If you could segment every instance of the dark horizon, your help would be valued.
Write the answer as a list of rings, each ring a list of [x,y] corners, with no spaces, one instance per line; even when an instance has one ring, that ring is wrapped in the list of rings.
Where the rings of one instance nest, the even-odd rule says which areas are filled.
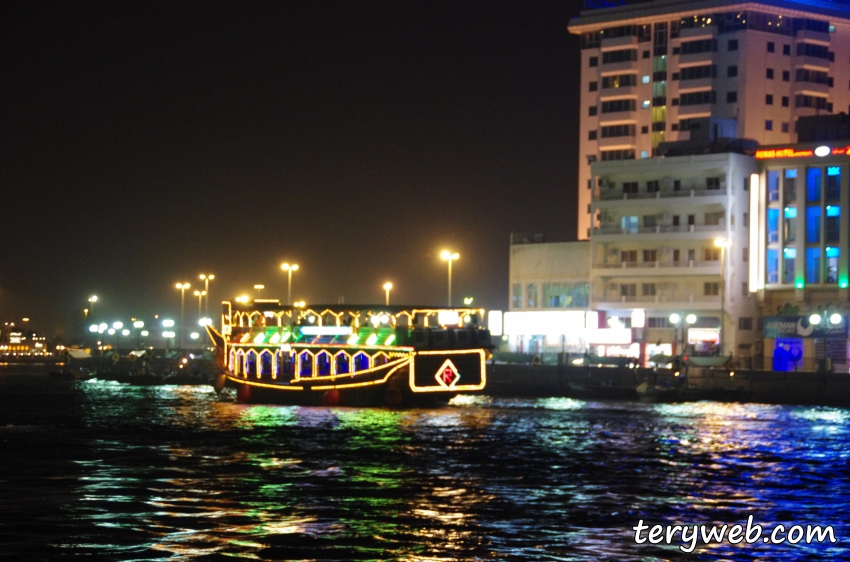
[[[0,312],[4,321],[29,316],[33,326],[48,334],[69,323],[98,294],[96,312],[112,319],[179,313],[181,296],[174,283],[187,281],[186,311],[197,310],[198,274],[214,273],[210,306],[264,284],[263,298],[286,299],[287,279],[279,265],[286,260],[301,265],[293,280],[293,300],[355,303],[384,301],[383,282],[393,281],[392,302],[446,303],[446,264],[438,255],[446,247],[461,254],[453,269],[453,300],[473,295],[477,307],[506,308],[510,232],[544,232],[549,240],[575,240],[575,194],[577,151],[578,40],[565,29],[582,2],[494,3],[333,3],[245,5],[224,3],[6,3],[2,9],[4,88],[2,184],[6,186],[2,225],[4,266],[0,281]]]

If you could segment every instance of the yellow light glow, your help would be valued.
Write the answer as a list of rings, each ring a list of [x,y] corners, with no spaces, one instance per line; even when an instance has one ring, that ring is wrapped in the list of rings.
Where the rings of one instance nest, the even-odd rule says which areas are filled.
[[[366,345],[372,346],[373,345],[377,342],[378,337],[377,333],[373,333],[371,334],[370,334],[366,341]]]

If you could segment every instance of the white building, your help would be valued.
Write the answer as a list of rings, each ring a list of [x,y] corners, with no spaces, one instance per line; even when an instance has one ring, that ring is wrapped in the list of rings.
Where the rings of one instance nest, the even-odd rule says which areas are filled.
[[[585,11],[570,22],[569,31],[581,36],[581,72],[578,239],[587,239],[592,225],[590,162],[650,158],[660,143],[686,139],[696,118],[713,117],[737,120],[737,136],[772,145],[796,142],[795,122],[799,116],[845,111],[850,103],[850,8],[822,1],[754,0],[745,2],[729,0],[658,0],[648,3]]]
[[[576,242],[544,243],[542,235],[512,235],[510,259],[510,308],[504,315],[504,333],[511,351],[536,355],[559,353],[591,353],[605,355],[613,349],[615,355],[624,354],[632,343],[631,330],[622,326],[610,327],[600,323],[598,312],[589,310],[589,286],[590,242]]]
[[[592,165],[594,185],[591,208],[600,223],[591,230],[590,307],[605,318],[605,323],[633,328],[636,344],[629,353],[645,361],[656,354],[698,353],[732,355],[745,360],[761,350],[753,347],[758,341],[758,302],[748,289],[749,236],[749,179],[757,170],[755,158],[731,151],[687,156],[670,156],[645,159],[597,162]]]

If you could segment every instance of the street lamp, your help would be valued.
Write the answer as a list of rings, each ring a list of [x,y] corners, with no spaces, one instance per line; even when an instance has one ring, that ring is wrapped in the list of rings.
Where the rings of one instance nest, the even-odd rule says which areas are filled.
[[[204,281],[205,285],[204,290],[205,288],[206,296],[205,302],[206,306],[205,311],[205,316],[209,316],[209,296],[208,298],[209,292],[209,282],[215,279],[215,275],[213,274],[208,275],[204,274],[200,274],[199,277],[200,280]]]
[[[288,275],[288,285],[287,304],[291,304],[292,275],[296,271],[299,269],[299,264],[294,264],[284,263],[280,266],[282,270],[287,271]]]
[[[684,353],[684,349],[686,344],[685,329],[684,325],[680,324],[683,318],[679,313],[672,313],[669,317],[669,322],[681,330],[681,342],[682,348],[681,353]],[[698,318],[695,314],[689,313],[684,318],[684,322],[690,325],[695,324]]]
[[[199,303],[199,307],[198,311],[199,319],[201,318],[202,310],[202,306],[203,298],[207,295],[207,291],[206,290],[202,291],[196,290],[195,292],[194,290],[194,295],[198,297]]]
[[[386,305],[389,306],[390,295],[390,291],[393,287],[393,284],[390,282],[386,282],[383,286],[384,291],[385,289],[386,297]]]
[[[442,259],[448,262],[448,306],[451,307],[452,295],[452,262],[460,257],[458,253],[453,253],[447,250],[443,250],[441,254]]]
[[[256,284],[252,287],[257,290],[257,297],[259,300],[261,290],[265,288],[263,284]]]
[[[93,319],[94,316],[94,306],[96,301],[97,303],[98,297],[95,295],[91,295],[93,296],[89,297],[88,302],[90,302],[90,314]]]
[[[723,347],[725,343],[725,296],[725,287],[726,283],[725,268],[725,257],[726,249],[731,246],[731,241],[722,237],[717,237],[714,242],[716,247],[720,248],[721,256],[721,281],[720,285],[721,301],[721,318],[719,335],[719,341],[720,355],[723,356],[724,352]]]
[[[188,283],[177,283],[175,287],[181,291],[181,323],[179,329],[179,346],[182,350],[183,344],[183,334],[185,327],[185,290],[190,288],[190,284]]]

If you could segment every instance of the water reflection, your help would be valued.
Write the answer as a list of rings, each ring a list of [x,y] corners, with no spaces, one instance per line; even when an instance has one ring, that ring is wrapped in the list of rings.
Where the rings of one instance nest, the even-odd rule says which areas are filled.
[[[7,556],[49,559],[63,554],[120,560],[238,558],[259,559],[539,560],[782,559],[850,558],[850,549],[843,545],[701,545],[694,555],[630,541],[631,529],[639,519],[654,523],[741,523],[751,513],[761,525],[803,523],[833,524],[840,541],[848,536],[850,482],[847,410],[711,403],[657,405],[550,399],[458,398],[445,408],[404,410],[243,405],[199,387],[135,387],[98,382],[70,384],[62,401],[39,401],[34,393],[7,400],[0,414],[0,434],[5,450],[0,469],[0,506],[9,524],[0,529]]]

